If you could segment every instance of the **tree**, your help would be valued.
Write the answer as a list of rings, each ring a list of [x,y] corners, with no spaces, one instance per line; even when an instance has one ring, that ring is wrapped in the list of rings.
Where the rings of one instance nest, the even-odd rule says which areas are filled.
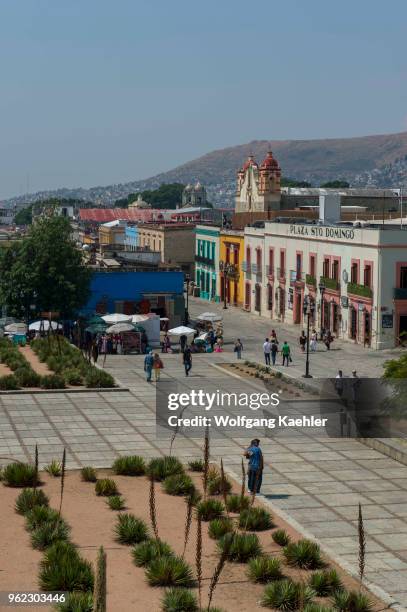
[[[4,249],[0,256],[0,303],[7,306],[9,314],[22,318],[28,318],[30,305],[36,306],[32,314],[44,311],[59,311],[61,318],[69,318],[75,315],[78,309],[86,303],[89,295],[91,272],[83,263],[82,254],[77,248],[72,238],[69,219],[53,214],[39,218],[31,227],[28,235],[21,242]]]
[[[288,187],[307,188],[311,188],[312,184],[306,181],[301,181],[294,179],[289,178],[284,176],[281,180],[281,186],[284,187]]]
[[[31,205],[19,210],[16,215],[15,214],[14,221],[15,225],[31,225],[32,221],[32,205]]]
[[[125,198],[118,199],[114,202],[115,207],[120,207],[127,208],[129,204],[136,200],[139,194],[142,198],[142,199],[148,203],[154,208],[159,209],[174,209],[181,203],[183,190],[185,186],[180,183],[172,183],[168,184],[162,184],[158,189],[152,190],[145,190],[139,193],[131,193]]]
[[[320,185],[321,188],[342,188],[342,189],[350,187],[350,183],[348,181],[344,180],[332,180],[334,181],[329,181]]]

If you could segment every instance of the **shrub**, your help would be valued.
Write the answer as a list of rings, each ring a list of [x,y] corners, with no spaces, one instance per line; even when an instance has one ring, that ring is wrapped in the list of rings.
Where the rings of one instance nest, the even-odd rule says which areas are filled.
[[[286,531],[283,529],[279,529],[272,533],[272,538],[274,542],[281,546],[285,546],[290,542],[290,538]]]
[[[266,607],[278,610],[299,610],[303,606],[310,603],[315,594],[311,588],[298,583],[293,582],[290,580],[282,580],[280,581],[272,582],[266,586],[261,603]]]
[[[228,495],[226,502],[226,507],[229,512],[235,513],[239,513],[244,509],[248,509],[250,505],[250,498],[245,496],[246,497],[241,497],[241,495]]]
[[[115,382],[113,377],[107,372],[103,370],[96,368],[90,368],[85,377],[85,381],[86,387],[91,388],[110,388],[115,387]]]
[[[62,467],[61,463],[57,460],[52,460],[51,463],[44,467],[44,470],[49,474],[55,477],[57,477],[61,476],[62,471]]]
[[[56,608],[57,612],[93,612],[94,609],[93,604],[93,596],[91,592],[71,592],[66,595],[65,602],[57,604]]]
[[[96,472],[94,468],[90,466],[86,466],[81,469],[81,477],[83,481],[88,482],[95,482],[97,481],[97,477]]]
[[[95,489],[96,495],[101,496],[105,496],[109,497],[118,494],[117,486],[114,480],[106,478],[107,479],[101,479],[96,481]]]
[[[332,598],[332,601],[334,605],[334,609],[340,612],[370,612],[373,608],[372,602],[370,600],[367,596],[360,592],[352,591],[340,590],[335,592]]]
[[[243,563],[254,557],[260,556],[262,552],[258,538],[256,534],[238,533],[233,534],[227,534],[218,541],[218,549],[222,554],[230,544],[227,556],[227,559],[231,561]]]
[[[313,573],[310,578],[309,583],[310,587],[315,591],[318,596],[323,597],[332,594],[343,587],[340,577],[335,569],[331,569]]]
[[[163,482],[163,488],[166,493],[170,495],[180,496],[185,495],[191,494],[195,489],[192,479],[186,474],[175,474],[167,477]]]
[[[217,540],[224,536],[225,534],[233,531],[233,523],[231,519],[225,517],[221,517],[223,518],[214,519],[210,522],[209,527],[208,533],[211,538]]]
[[[311,603],[306,605],[305,605],[303,609],[303,612],[334,612],[332,608],[326,607],[322,605],[315,603]]]
[[[242,510],[239,517],[239,527],[244,528],[250,531],[263,531],[269,529],[273,526],[270,513],[262,508],[253,507],[248,509]]]
[[[316,569],[323,566],[319,545],[309,540],[304,539],[294,543],[290,543],[284,547],[283,551],[287,562],[289,565],[305,569]]]
[[[65,381],[68,385],[75,386],[79,386],[83,384],[83,377],[79,369],[75,368],[69,368],[71,369],[67,369],[64,373],[64,377]]]
[[[114,461],[112,468],[114,473],[118,475],[135,476],[139,476],[145,474],[146,468],[144,460],[142,457],[135,455],[133,456],[124,456],[120,457]]]
[[[7,465],[3,471],[3,480],[6,485],[12,487],[32,487],[39,483],[36,473],[35,465],[16,462]]]
[[[152,560],[146,570],[146,576],[148,583],[152,586],[163,586],[186,587],[193,586],[194,582],[192,569],[190,567],[182,558],[174,556],[163,556]]]
[[[39,387],[41,378],[32,368],[23,366],[16,369],[14,373],[17,380],[19,386],[24,387]]]
[[[65,389],[65,382],[63,377],[58,374],[49,374],[51,375],[46,375],[41,378],[41,388],[46,389]]]
[[[224,509],[223,504],[217,500],[209,499],[199,502],[197,505],[197,511],[199,515],[203,521],[210,521],[214,519],[222,516]]]
[[[152,539],[140,543],[135,546],[132,551],[133,560],[136,566],[140,567],[149,565],[153,559],[165,556],[175,556],[170,546],[166,543],[160,540]]]
[[[49,503],[49,500],[45,493],[42,490],[26,488],[18,496],[15,505],[15,509],[18,514],[24,515],[36,507],[47,507]]]
[[[126,508],[124,498],[119,495],[114,495],[109,497],[108,496],[107,503],[111,510],[120,511]]]
[[[171,475],[184,473],[184,469],[182,464],[177,458],[173,457],[166,456],[161,458],[153,458],[149,463],[147,471],[150,477],[157,481],[161,481]]]
[[[191,471],[196,472],[203,472],[204,468],[204,463],[202,459],[198,459],[196,460],[192,460],[188,462],[188,466]]]
[[[162,612],[198,612],[199,609],[196,597],[194,593],[184,588],[172,588],[165,591],[162,601]]]
[[[59,514],[58,511],[47,506],[36,506],[28,511],[26,515],[26,528],[28,531],[32,531],[41,526],[45,523],[52,522],[56,523],[59,518]]]
[[[280,560],[276,558],[264,556],[259,556],[249,560],[248,567],[248,577],[253,582],[267,583],[276,580],[282,579],[281,564]]]
[[[93,587],[94,578],[91,564],[80,557],[76,549],[71,543],[64,541],[58,541],[53,544],[46,550],[40,563],[39,585],[42,590],[49,591],[91,591]]]
[[[63,519],[57,518],[56,521],[45,522],[33,530],[31,536],[31,543],[34,549],[44,550],[57,541],[63,540],[68,541],[70,528]]]
[[[127,545],[136,544],[146,540],[149,538],[148,528],[145,522],[131,514],[120,514],[115,528],[115,532],[117,541]]]
[[[19,388],[18,382],[16,377],[14,375],[10,374],[11,375],[7,375],[0,377],[0,390],[18,390]]]
[[[210,495],[219,495],[223,493],[223,488],[227,494],[232,490],[232,485],[225,475],[225,477],[222,484],[222,476],[215,477],[217,478],[208,479],[208,491]]]

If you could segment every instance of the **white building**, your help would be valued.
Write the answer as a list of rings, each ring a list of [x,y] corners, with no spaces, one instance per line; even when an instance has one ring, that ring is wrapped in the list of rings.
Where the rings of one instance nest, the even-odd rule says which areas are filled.
[[[245,227],[245,261],[243,267],[245,274],[245,308],[267,318],[299,325],[301,329],[305,328],[306,317],[303,313],[304,297],[308,296],[315,309],[311,325],[318,330],[329,328],[334,336],[378,349],[397,347],[400,334],[407,331],[407,231],[396,226],[384,225],[367,225],[359,227],[341,223],[330,225],[299,221],[295,223],[277,222],[266,222],[263,228]]]

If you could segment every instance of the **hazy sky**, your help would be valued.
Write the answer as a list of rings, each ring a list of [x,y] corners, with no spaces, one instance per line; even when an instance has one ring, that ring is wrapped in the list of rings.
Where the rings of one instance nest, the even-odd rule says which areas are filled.
[[[202,0],[2,0],[0,10],[0,198],[38,190],[66,186],[92,186],[145,178],[215,149],[256,139],[286,139],[352,136],[407,130],[407,0],[342,0],[338,2],[327,0]]]

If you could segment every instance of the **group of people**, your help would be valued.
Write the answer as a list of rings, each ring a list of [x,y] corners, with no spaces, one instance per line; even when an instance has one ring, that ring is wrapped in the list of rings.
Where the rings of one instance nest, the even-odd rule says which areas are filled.
[[[263,349],[264,357],[266,365],[276,365],[276,359],[279,352],[282,357],[282,365],[288,366],[292,362],[291,351],[289,344],[285,340],[282,345],[279,349],[279,342],[274,328],[271,332],[270,337],[265,338],[263,345]]]
[[[334,340],[334,337],[329,329],[323,329],[321,333],[321,338],[326,347],[327,350],[330,350],[331,345]],[[317,350],[318,336],[316,329],[313,329],[310,335],[310,349],[313,353]],[[305,353],[307,342],[307,335],[303,329],[299,338],[299,343],[301,351]]]
[[[146,374],[146,378],[147,382],[152,382],[152,374],[154,371],[154,379],[157,383],[160,379],[161,368],[162,369],[165,367],[159,354],[151,351],[145,356],[144,363],[144,370]]]

